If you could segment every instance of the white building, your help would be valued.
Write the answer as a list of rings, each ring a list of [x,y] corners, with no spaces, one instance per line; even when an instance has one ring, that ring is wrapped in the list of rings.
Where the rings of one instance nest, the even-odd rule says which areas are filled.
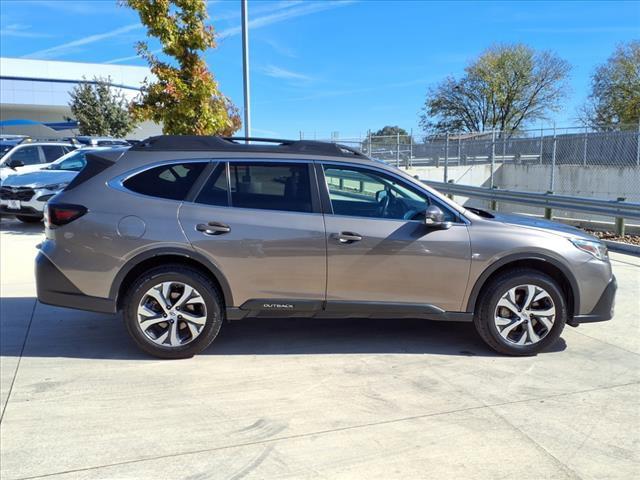
[[[66,117],[72,117],[69,107],[69,93],[81,80],[92,81],[95,77],[110,78],[113,87],[123,93],[130,100],[137,95],[144,79],[151,76],[149,69],[145,67],[26,59],[1,57],[0,62],[0,121],[5,122],[27,120],[41,122],[64,122]],[[161,127],[151,122],[144,122],[127,137],[132,138],[143,138],[161,133]],[[12,131],[7,133],[17,133],[21,127],[14,126]],[[62,135],[69,135],[69,131],[65,131]]]

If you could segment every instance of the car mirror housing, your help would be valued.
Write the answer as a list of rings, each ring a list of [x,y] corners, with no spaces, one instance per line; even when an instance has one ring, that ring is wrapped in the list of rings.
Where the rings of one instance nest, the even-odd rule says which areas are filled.
[[[8,167],[13,169],[24,166],[24,163],[21,161],[17,159],[10,159],[6,164]]]
[[[447,229],[451,227],[451,222],[445,221],[444,213],[440,208],[434,205],[429,205],[431,206],[427,207],[424,213],[424,223],[428,228],[435,229]]]

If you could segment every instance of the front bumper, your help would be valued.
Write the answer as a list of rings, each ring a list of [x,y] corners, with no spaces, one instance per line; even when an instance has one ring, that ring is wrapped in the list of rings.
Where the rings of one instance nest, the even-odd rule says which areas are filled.
[[[593,309],[589,314],[575,315],[568,324],[592,323],[593,322],[606,321],[612,319],[614,314],[614,306],[615,296],[617,289],[617,282],[615,276],[613,276]]]
[[[38,300],[44,304],[90,311],[105,313],[116,313],[116,304],[115,300],[107,298],[101,298],[88,296],[83,293],[54,265],[44,253],[39,252],[36,258],[35,271]]]
[[[0,213],[7,215],[20,215],[38,217],[42,217],[47,201],[59,192],[40,188],[32,189],[33,193],[28,199],[20,198],[17,196],[13,198],[3,192],[0,201]],[[18,208],[12,208],[9,204],[18,202]],[[11,199],[15,202],[10,202]]]

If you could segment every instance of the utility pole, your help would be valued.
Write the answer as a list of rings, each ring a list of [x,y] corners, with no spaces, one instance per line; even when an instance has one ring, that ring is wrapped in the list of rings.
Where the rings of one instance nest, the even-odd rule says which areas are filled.
[[[242,42],[243,64],[243,82],[244,104],[244,134],[246,138],[251,137],[250,101],[249,61],[249,49],[248,26],[248,9],[247,0],[241,0],[241,10]]]

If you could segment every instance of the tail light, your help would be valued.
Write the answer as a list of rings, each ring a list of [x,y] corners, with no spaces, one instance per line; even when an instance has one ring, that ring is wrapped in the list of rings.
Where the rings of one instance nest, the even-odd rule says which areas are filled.
[[[81,217],[87,212],[87,208],[81,205],[48,203],[46,204],[45,221],[48,226],[61,226],[69,223]]]

